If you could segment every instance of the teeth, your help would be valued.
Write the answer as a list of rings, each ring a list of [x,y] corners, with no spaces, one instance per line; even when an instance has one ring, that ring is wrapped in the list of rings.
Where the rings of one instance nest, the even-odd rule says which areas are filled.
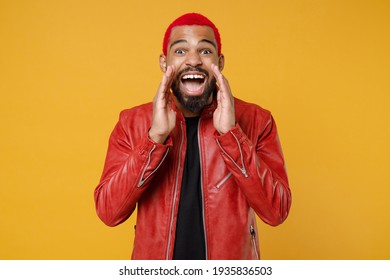
[[[203,75],[199,75],[195,74],[196,75],[190,74],[183,76],[183,79],[204,79],[204,76]]]

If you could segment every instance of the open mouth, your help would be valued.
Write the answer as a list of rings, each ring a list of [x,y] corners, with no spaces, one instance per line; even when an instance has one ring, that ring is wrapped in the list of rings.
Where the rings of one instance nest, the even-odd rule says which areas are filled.
[[[205,86],[207,78],[205,74],[198,72],[192,72],[188,73],[188,72],[182,75],[180,79],[180,86],[182,91],[189,95],[199,95],[203,93]]]

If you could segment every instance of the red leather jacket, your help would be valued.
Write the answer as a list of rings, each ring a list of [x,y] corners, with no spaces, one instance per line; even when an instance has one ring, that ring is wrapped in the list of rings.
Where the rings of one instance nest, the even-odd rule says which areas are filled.
[[[221,136],[217,133],[213,125],[213,113],[216,107],[215,102],[204,109],[201,115],[198,131],[201,166],[203,205],[203,215],[206,245],[206,255],[208,259],[259,259],[260,255],[256,221],[256,213],[265,223],[275,226],[283,222],[288,215],[291,203],[291,196],[281,148],[274,120],[269,112],[256,105],[235,99],[236,128]],[[186,129],[184,116],[178,110],[176,127],[171,133],[164,145],[155,143],[148,137],[148,131],[151,125],[152,104],[149,103],[121,112],[120,118],[111,135],[104,170],[99,184],[95,190],[95,199],[97,214],[106,225],[115,226],[123,222],[132,214],[138,202],[137,221],[132,259],[172,259],[181,184],[186,148]]]

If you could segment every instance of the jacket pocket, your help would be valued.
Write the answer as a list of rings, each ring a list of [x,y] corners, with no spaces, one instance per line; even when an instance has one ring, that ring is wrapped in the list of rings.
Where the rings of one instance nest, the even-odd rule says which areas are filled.
[[[226,176],[221,179],[215,186],[218,190],[227,182],[232,175],[232,174],[230,171]]]

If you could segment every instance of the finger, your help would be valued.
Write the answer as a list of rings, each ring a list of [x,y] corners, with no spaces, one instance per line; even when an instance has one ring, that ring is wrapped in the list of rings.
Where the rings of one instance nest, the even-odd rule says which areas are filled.
[[[172,81],[173,75],[173,68],[172,66],[168,66],[166,71],[163,76],[160,86],[159,91],[164,93],[167,92]]]
[[[217,106],[220,106],[221,104],[221,92],[222,91],[218,90],[217,95]]]
[[[214,75],[217,80],[218,84],[220,84],[220,86],[223,82],[223,76],[218,67],[214,64],[212,64],[211,67],[211,69]]]
[[[169,90],[173,81],[174,74],[175,68],[174,66],[168,66],[166,71],[163,76],[160,84],[158,90],[154,99],[156,102],[159,101],[166,99],[170,99],[166,97],[168,97],[170,91]]]
[[[227,81],[224,77],[222,73],[221,73],[219,69],[216,65],[212,64],[211,67],[212,70],[214,75],[217,80],[219,86],[222,91],[225,91],[229,89],[226,84],[227,82]]]
[[[170,65],[172,66],[168,66],[167,72],[169,69],[170,71],[168,74],[168,81],[167,85],[166,92],[169,92],[170,89],[174,79],[175,75],[176,69],[174,65]]]
[[[231,91],[230,86],[227,79],[226,79],[220,71],[218,67],[214,64],[212,64],[211,67],[212,70],[214,75],[216,78],[219,86],[224,96],[227,95],[232,99],[233,97]]]

